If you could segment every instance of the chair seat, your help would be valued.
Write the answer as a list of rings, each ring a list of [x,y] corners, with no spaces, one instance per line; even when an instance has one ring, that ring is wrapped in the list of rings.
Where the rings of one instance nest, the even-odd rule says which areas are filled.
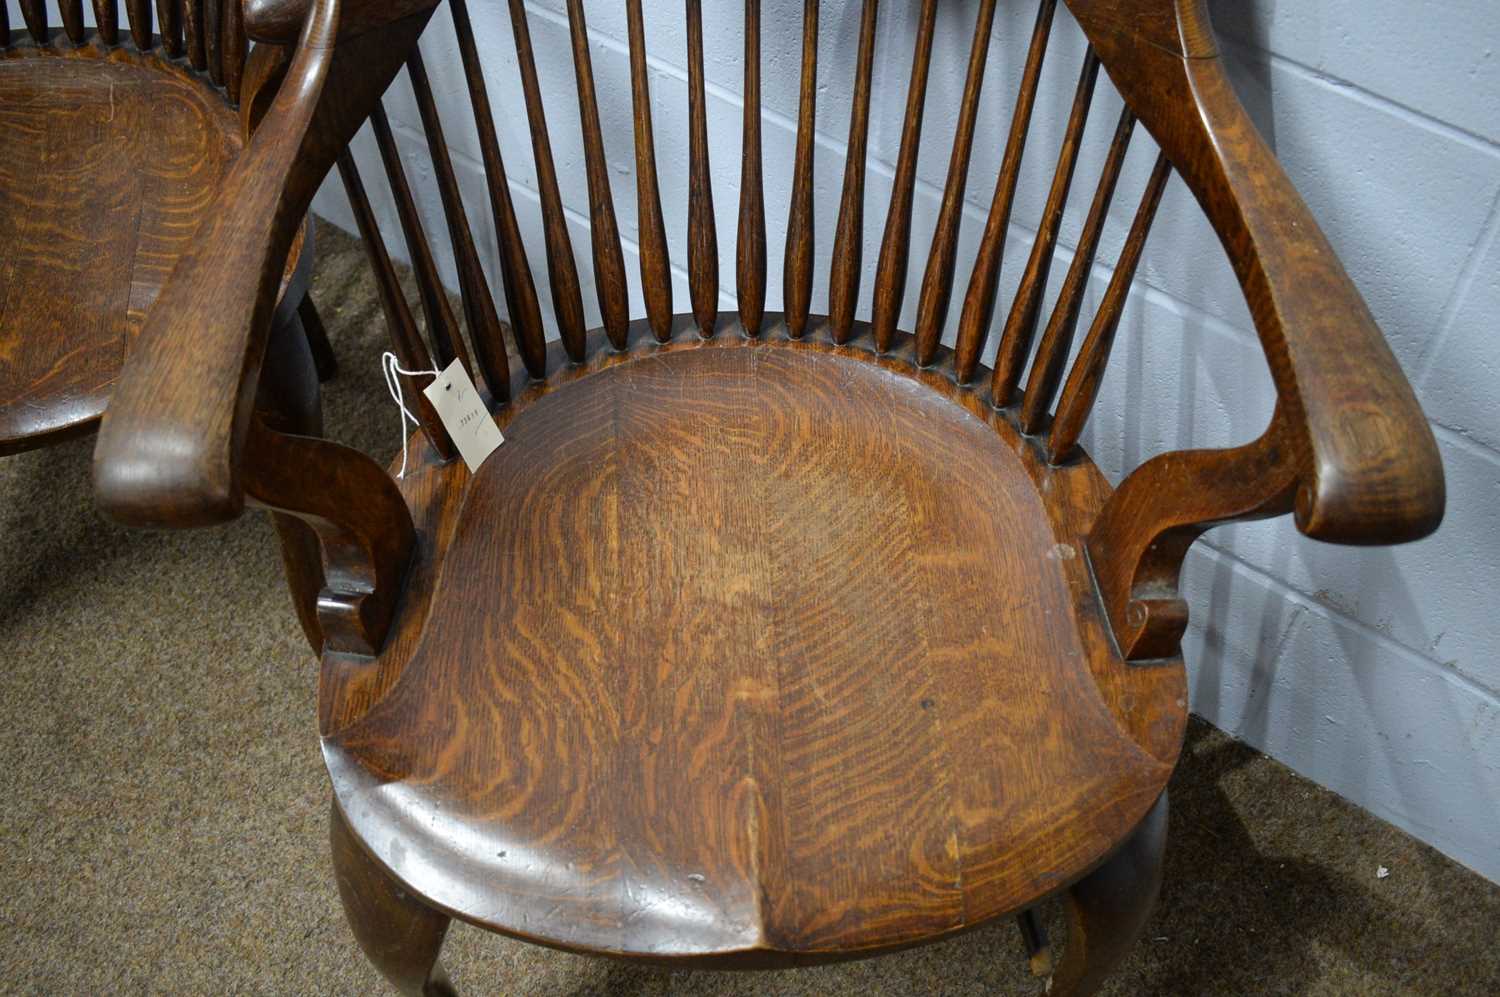
[[[55,49],[21,45],[0,55],[0,280],[0,455],[91,429],[101,413],[129,345],[177,259],[190,244],[241,144],[236,113],[211,86],[169,61],[123,48],[107,51],[61,44]]]
[[[500,417],[507,440],[476,473],[425,457],[402,483],[422,537],[404,608],[382,656],[326,660],[321,705],[325,753],[341,809],[368,851],[425,902],[488,928],[560,947],[703,964],[773,964],[853,957],[946,935],[1031,905],[1095,868],[1130,833],[1166,786],[1187,717],[1181,659],[1127,667],[1113,650],[1082,553],[1081,535],[1110,489],[1087,459],[1052,469],[983,398],[955,386],[946,368],[915,370],[908,341],[895,356],[875,357],[866,339],[835,348],[820,331],[793,343],[780,327],[753,341],[729,321],[713,341],[636,342],[622,355],[594,343],[590,361],[525,389]]]

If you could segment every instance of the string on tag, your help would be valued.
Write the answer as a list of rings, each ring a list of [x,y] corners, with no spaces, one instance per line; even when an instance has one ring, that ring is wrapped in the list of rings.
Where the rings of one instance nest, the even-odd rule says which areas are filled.
[[[425,370],[411,371],[400,367],[398,359],[393,352],[387,351],[382,354],[381,367],[388,389],[399,410],[400,426],[400,435],[402,447],[402,464],[397,476],[399,480],[404,477],[408,461],[408,444],[407,421],[417,427],[421,426],[420,420],[405,407],[401,383],[398,375],[440,377],[442,372],[437,370]]]

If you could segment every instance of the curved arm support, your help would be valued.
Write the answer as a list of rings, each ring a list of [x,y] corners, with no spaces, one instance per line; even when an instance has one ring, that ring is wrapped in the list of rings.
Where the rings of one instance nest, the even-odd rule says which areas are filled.
[[[1341,543],[1391,543],[1419,539],[1437,529],[1446,499],[1442,467],[1434,439],[1412,391],[1365,304],[1306,207],[1239,102],[1225,74],[1203,0],[1067,0],[1126,101],[1152,133],[1204,209],[1234,263],[1268,360],[1285,420],[1285,443],[1294,449],[1296,468],[1296,520],[1299,530],[1314,538]]]
[[[1188,619],[1187,605],[1177,592],[1181,567],[1189,546],[1207,529],[1225,522],[1273,517],[1290,511],[1297,477],[1292,451],[1285,441],[1279,409],[1266,433],[1255,442],[1233,449],[1170,452],[1151,459],[1126,478],[1105,506],[1091,530],[1086,544],[1091,566],[1122,657],[1132,661],[1176,656]]]
[[[403,578],[414,548],[415,533],[410,514],[395,483],[377,462],[357,451],[325,440],[279,433],[254,420],[246,448],[246,492],[253,503],[273,511],[292,515],[307,523],[317,533],[322,551],[324,587],[317,600],[317,616],[325,650],[370,655],[378,654],[393,617]]]
[[[398,70],[427,20],[430,8],[340,42],[340,0],[312,0],[299,39],[274,100],[267,107],[261,91],[283,74],[264,69],[278,60],[258,47],[247,79],[261,89],[245,95],[245,104],[266,109],[249,145],[228,174],[211,219],[163,289],[120,376],[101,426],[94,461],[95,489],[102,510],[124,523],[149,526],[196,526],[231,520],[244,509],[242,457],[280,280],[290,244],[321,180]]]

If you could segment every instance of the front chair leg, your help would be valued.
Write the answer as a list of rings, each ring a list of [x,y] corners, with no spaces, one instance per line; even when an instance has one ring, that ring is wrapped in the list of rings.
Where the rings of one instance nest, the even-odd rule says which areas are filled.
[[[399,992],[410,997],[457,997],[455,992],[437,961],[451,918],[421,904],[408,894],[360,847],[336,804],[331,807],[330,836],[335,873],[347,920],[367,958]]]
[[[1065,950],[1048,989],[1049,994],[1076,997],[1093,993],[1141,936],[1159,891],[1169,808],[1165,791],[1125,844],[1103,865],[1071,887],[1065,896],[1069,925]]]

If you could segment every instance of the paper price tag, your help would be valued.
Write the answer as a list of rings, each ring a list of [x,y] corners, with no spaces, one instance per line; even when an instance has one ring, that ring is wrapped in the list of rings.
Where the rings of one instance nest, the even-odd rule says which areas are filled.
[[[431,403],[471,472],[476,472],[488,456],[503,443],[504,439],[462,364],[456,358],[423,392]]]

